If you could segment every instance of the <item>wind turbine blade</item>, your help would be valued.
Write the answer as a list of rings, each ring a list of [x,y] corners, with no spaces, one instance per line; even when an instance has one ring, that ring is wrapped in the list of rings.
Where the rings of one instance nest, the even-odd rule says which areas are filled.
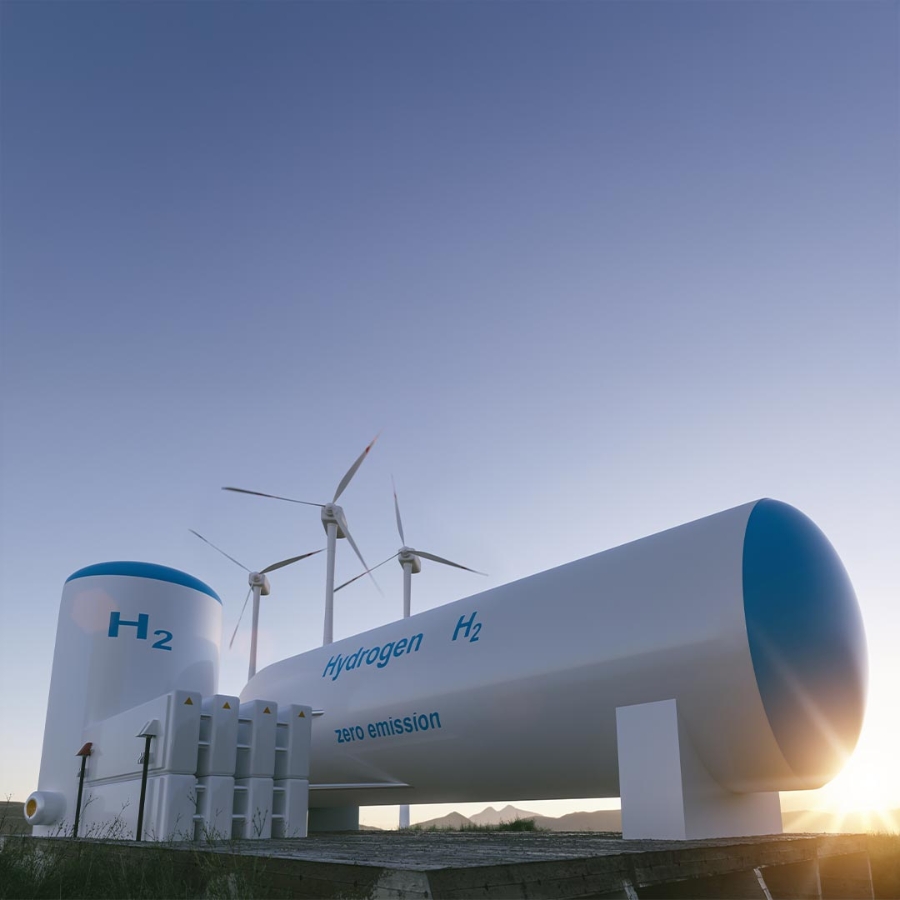
[[[487,576],[487,573],[481,572],[461,565],[435,555],[416,549],[412,549],[411,552],[423,558],[443,564],[462,569],[480,575]]]
[[[321,552],[323,551],[320,549],[292,558],[281,561],[271,565],[261,570],[260,574],[266,574],[270,572],[286,566]]]
[[[392,475],[391,481],[392,480],[393,493],[395,508],[396,518],[399,534],[401,538],[401,542],[404,546],[406,544],[404,534],[401,518],[395,483]]]
[[[324,504],[317,503],[293,499],[280,496],[233,487],[223,487],[222,490],[242,493],[269,498],[282,500],[284,501],[323,508]]]
[[[380,567],[396,558],[399,554],[399,552],[394,554],[375,566],[363,572],[343,583],[335,589],[335,593],[345,587],[375,570]]]
[[[368,574],[372,570],[367,570],[343,583],[334,589],[334,593],[336,593],[345,587],[349,585]]]
[[[248,591],[248,592],[232,637],[229,643],[229,648],[230,650],[233,644],[241,621],[248,602],[252,592],[252,586]]]
[[[246,571],[251,572],[248,568],[232,557],[220,548],[194,530],[189,528],[189,531],[222,554],[224,556]]]
[[[340,482],[334,495],[333,502],[336,503],[338,499],[351,480],[369,452],[372,448],[380,435],[380,431],[366,447],[362,453],[353,464]]]
[[[376,588],[382,596],[384,596],[380,587],[372,575],[369,567],[362,556],[351,534],[347,525],[346,516],[342,514],[341,517],[340,527],[357,556],[359,558]]]

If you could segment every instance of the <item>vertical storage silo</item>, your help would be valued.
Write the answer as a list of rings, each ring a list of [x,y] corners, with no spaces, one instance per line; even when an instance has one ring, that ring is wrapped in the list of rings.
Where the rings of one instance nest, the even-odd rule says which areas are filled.
[[[55,833],[62,825],[71,826],[77,789],[76,760],[84,727],[176,689],[194,691],[211,697],[217,690],[222,618],[222,601],[208,585],[179,570],[149,563],[120,561],[98,564],[79,570],[66,580],[61,600],[38,787],[26,803],[26,817],[39,834]]]

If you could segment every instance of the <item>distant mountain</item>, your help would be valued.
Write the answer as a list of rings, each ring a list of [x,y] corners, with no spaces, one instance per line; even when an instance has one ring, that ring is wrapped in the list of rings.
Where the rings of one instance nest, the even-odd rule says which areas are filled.
[[[540,816],[534,821],[537,827],[559,832],[579,831],[592,832],[622,832],[621,810],[600,810],[588,812],[574,812],[557,818]]]
[[[419,827],[458,828],[467,823],[492,826],[521,819],[533,819],[538,828],[554,832],[571,831],[616,832],[621,830],[621,814],[619,810],[604,810],[592,812],[577,812],[554,818],[507,805],[499,811],[490,807],[468,818],[456,812],[451,813],[442,817],[418,823]]]
[[[415,823],[417,827],[425,829],[433,827],[438,828],[459,829],[464,825],[470,824],[470,820],[466,817],[459,813],[454,811],[444,816],[419,823]]]
[[[555,832],[622,832],[621,810],[605,810],[572,813],[558,817],[548,817],[508,805],[499,811],[490,807],[468,818],[456,812],[440,818],[419,823],[424,829],[432,826],[448,828],[458,828],[467,823],[492,826],[518,819],[533,819],[538,828]],[[831,832],[856,833],[886,831],[900,832],[900,808],[881,814],[863,812],[851,813],[840,817],[831,812],[803,810],[782,812],[785,833],[808,833]]]
[[[468,817],[470,822],[479,825],[496,825],[521,819],[540,818],[539,814],[519,809],[510,805],[506,805],[503,809],[498,811],[492,807],[488,807],[481,812]]]

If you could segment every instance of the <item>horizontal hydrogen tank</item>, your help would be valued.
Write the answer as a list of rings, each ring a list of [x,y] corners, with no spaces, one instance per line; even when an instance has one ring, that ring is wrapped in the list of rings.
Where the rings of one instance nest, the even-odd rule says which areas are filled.
[[[75,774],[85,726],[108,718],[175,689],[198,692],[204,696],[216,694],[222,622],[222,602],[207,585],[184,572],[148,563],[124,561],[97,564],[75,572],[65,583],[60,606],[44,736],[39,785],[32,809],[46,799],[47,814],[31,816],[37,832],[55,833],[61,821],[72,825],[77,782]],[[142,750],[136,737],[128,734],[124,739],[132,741],[135,759]]]
[[[864,712],[867,664],[862,620],[852,586],[832,545],[806,516],[787,504],[761,499],[279,662],[255,675],[241,697],[307,703],[325,712],[313,725],[311,784],[403,784],[410,788],[317,790],[313,806],[484,800],[619,796],[615,708],[672,699],[699,758],[717,783],[734,792],[789,790],[820,787],[840,769],[857,740]]]

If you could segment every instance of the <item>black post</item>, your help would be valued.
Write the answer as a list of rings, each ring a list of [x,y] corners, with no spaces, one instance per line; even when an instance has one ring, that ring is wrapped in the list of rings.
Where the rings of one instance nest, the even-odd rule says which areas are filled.
[[[75,813],[73,832],[73,837],[78,838],[78,831],[84,781],[87,757],[85,756],[81,758],[81,763]]]
[[[79,824],[85,774],[87,758],[91,753],[92,742],[87,742],[76,755],[81,757],[81,763],[75,813],[73,832],[73,837],[77,838]]]
[[[153,735],[145,734],[145,746],[143,756],[143,763],[137,827],[136,840],[141,842],[142,838],[143,820],[150,753],[150,745]]]

